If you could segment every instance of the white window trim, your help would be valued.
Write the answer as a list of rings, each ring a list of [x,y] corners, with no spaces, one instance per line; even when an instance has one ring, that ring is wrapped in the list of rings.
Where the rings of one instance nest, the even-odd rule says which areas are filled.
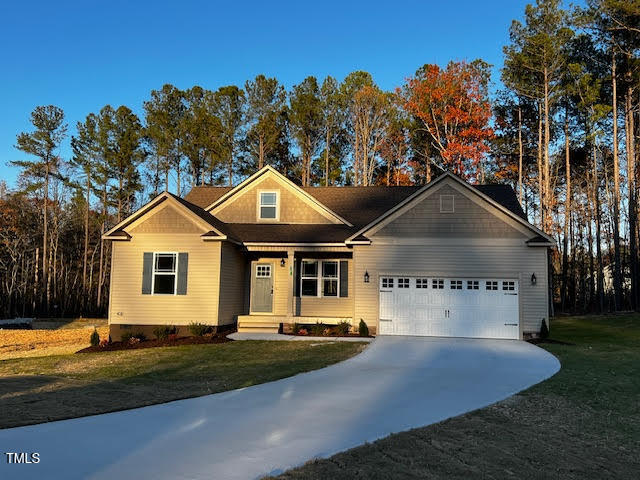
[[[158,296],[173,296],[177,295],[178,267],[179,257],[178,252],[153,252],[152,277],[151,294]],[[174,291],[172,294],[168,293],[155,293],[155,279],[156,275],[174,275]],[[156,259],[157,255],[170,255],[175,255],[175,272],[156,272]]]
[[[266,189],[259,189],[257,193],[257,210],[256,214],[258,222],[262,222],[271,223],[280,221],[280,190]],[[262,208],[261,198],[263,193],[271,193],[275,194],[276,198],[276,206],[275,204],[276,213],[275,218],[261,218],[261,206]],[[264,205],[270,207],[273,205]]]
[[[300,281],[299,288],[301,298],[340,298],[340,287],[341,283],[340,278],[340,259],[310,259],[301,259],[300,268]],[[317,287],[316,295],[304,295],[302,289],[302,283],[303,279],[313,280],[312,279],[317,280]],[[323,262],[337,262],[337,277],[323,277],[322,266]],[[317,270],[317,274],[315,277],[305,276],[303,275],[302,262],[316,262],[318,265]],[[324,279],[337,281],[336,295],[330,295],[324,296],[323,291]]]

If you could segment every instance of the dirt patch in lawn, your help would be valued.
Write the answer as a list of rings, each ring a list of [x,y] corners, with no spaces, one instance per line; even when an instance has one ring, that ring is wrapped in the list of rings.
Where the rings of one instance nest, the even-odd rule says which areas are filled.
[[[182,337],[171,340],[170,339],[162,340],[147,340],[136,343],[120,342],[115,342],[102,346],[90,346],[75,353],[91,353],[124,350],[132,350],[159,347],[168,347],[186,345],[219,344],[234,341],[227,338],[226,334],[219,334],[200,336]]]
[[[71,353],[89,345],[90,337],[93,330],[92,326],[85,327],[64,329],[0,330],[0,360],[15,358]],[[101,337],[108,337],[108,326],[99,326],[97,330]]]

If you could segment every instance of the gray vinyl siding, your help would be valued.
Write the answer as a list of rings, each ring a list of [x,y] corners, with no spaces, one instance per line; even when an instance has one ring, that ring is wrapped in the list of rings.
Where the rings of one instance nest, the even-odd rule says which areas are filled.
[[[245,288],[247,263],[244,257],[235,246],[227,242],[223,242],[221,250],[220,273],[220,297],[218,324],[223,325],[234,323],[238,315],[246,314],[245,303]]]
[[[445,185],[432,193],[406,212],[388,224],[375,234],[381,237],[393,237],[397,238],[414,237],[447,237],[484,238],[488,237],[507,238],[525,238],[524,234],[504,221],[495,214],[480,206],[458,190],[448,185]],[[440,195],[454,195],[454,213],[440,213]]]
[[[543,247],[529,247],[523,242],[514,241],[509,244],[492,244],[492,239],[469,240],[468,244],[456,242],[439,241],[431,239],[423,244],[389,244],[376,241],[375,236],[371,245],[354,246],[355,296],[354,321],[364,320],[370,325],[378,325],[378,315],[379,277],[386,274],[400,274],[451,277],[475,277],[514,278],[520,280],[520,317],[523,333],[538,332],[543,318],[548,318],[548,294],[547,249]],[[534,287],[530,281],[532,272],[536,274],[537,283]],[[363,277],[366,270],[370,276],[370,283],[364,283]]]

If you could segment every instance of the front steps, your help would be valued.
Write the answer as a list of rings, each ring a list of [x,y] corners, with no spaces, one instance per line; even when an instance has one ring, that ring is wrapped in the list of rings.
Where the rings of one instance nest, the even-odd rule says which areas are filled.
[[[245,333],[278,333],[279,329],[280,323],[272,320],[270,321],[257,320],[255,319],[243,320],[239,318],[238,321],[238,332]]]

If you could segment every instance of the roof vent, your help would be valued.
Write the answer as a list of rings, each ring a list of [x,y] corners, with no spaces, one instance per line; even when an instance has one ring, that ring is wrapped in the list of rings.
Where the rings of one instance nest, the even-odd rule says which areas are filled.
[[[440,195],[440,213],[454,213],[454,195]]]

